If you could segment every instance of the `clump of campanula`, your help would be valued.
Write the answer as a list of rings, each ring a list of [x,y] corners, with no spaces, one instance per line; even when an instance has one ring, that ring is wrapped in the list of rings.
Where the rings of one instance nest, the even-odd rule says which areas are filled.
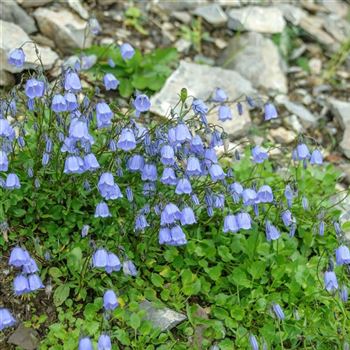
[[[244,112],[256,109],[266,123],[275,123],[279,113],[273,103],[250,97],[233,101],[224,89],[219,87],[205,100],[195,97],[187,97],[187,91],[182,89],[179,100],[180,110],[171,110],[169,118],[162,123],[145,123],[145,117],[152,109],[150,97],[145,92],[138,92],[131,98],[129,111],[123,114],[115,100],[120,86],[118,74],[105,73],[100,85],[114,97],[109,99],[85,92],[79,73],[83,66],[79,64],[64,69],[57,83],[52,86],[42,74],[31,73],[8,99],[0,101],[0,192],[9,198],[27,188],[36,193],[49,187],[57,189],[68,184],[74,188],[77,198],[84,198],[84,221],[77,223],[79,231],[73,240],[85,243],[86,266],[96,273],[108,277],[124,274],[123,278],[131,280],[141,273],[131,242],[147,240],[147,245],[173,246],[180,251],[192,240],[196,242],[195,232],[205,216],[215,219],[217,230],[223,235],[248,236],[254,229],[269,246],[277,244],[283,236],[291,240],[297,238],[299,225],[314,208],[292,178],[286,178],[282,185],[260,176],[264,168],[272,163],[272,152],[268,146],[250,145],[245,155],[237,150],[226,150],[228,136],[225,132],[225,123],[234,123]],[[344,302],[348,299],[347,290],[337,278],[337,270],[350,265],[350,252],[339,222],[332,227],[330,216],[321,215],[314,222],[320,240],[333,230],[339,239],[338,246],[329,258],[335,259],[336,267],[331,264],[324,270],[324,288],[331,294],[338,293]],[[9,263],[17,273],[13,280],[13,290],[16,297],[44,288],[37,262],[23,246],[22,240],[9,254]],[[290,155],[291,162],[298,172],[309,166],[313,171],[323,164],[323,157],[319,146],[305,138],[299,137]],[[111,285],[103,291],[103,309],[105,313],[113,313],[119,307],[117,286]],[[10,52],[7,62],[19,68],[25,64],[25,54],[21,47]],[[0,312],[0,330],[14,325],[15,321],[8,309],[1,307]],[[235,162],[252,162],[254,172],[245,178],[235,171]],[[135,49],[125,42],[119,48],[119,53],[126,64],[135,56]],[[272,303],[272,309],[277,319],[283,321],[289,305]],[[111,349],[111,339],[105,332],[98,339],[98,349]],[[82,350],[94,348],[89,336],[80,337],[78,348]],[[96,36],[101,28],[94,18],[89,24],[91,30]],[[252,333],[248,338],[253,349],[259,349],[258,339]],[[214,114],[221,127],[208,122]],[[74,199],[67,201],[67,208],[74,210]],[[14,157],[14,153],[21,154],[21,163]],[[61,192],[59,201],[67,200]],[[116,65],[110,58],[109,66]],[[95,225],[104,228],[97,231]]]

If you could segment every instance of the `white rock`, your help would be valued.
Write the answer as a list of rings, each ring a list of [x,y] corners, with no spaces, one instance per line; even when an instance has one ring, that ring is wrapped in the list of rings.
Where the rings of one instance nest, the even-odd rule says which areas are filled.
[[[209,5],[201,6],[195,9],[193,13],[198,16],[204,18],[207,22],[216,27],[219,27],[225,25],[228,19],[227,15],[226,14],[218,4],[211,4]]]
[[[83,6],[80,1],[81,0],[68,0],[68,4],[72,10],[73,10],[82,18],[86,20],[89,18],[89,14],[88,12]]]
[[[270,132],[271,135],[276,141],[277,142],[281,144],[288,144],[292,143],[295,139],[296,138],[296,134],[292,131],[286,129],[282,127],[279,127],[275,129],[271,129]]]
[[[321,43],[325,45],[331,45],[335,43],[335,40],[326,32],[322,29],[323,22],[322,19],[318,18],[314,16],[308,16],[301,19],[299,24],[301,28],[307,32]]]
[[[251,32],[242,34],[231,39],[228,46],[219,61],[224,68],[229,68],[238,72],[252,83],[254,87],[259,88],[286,93],[288,89],[287,86],[287,80],[282,68],[280,55],[276,46],[270,39],[265,37],[258,33]]]
[[[177,40],[175,44],[175,48],[176,48],[178,52],[182,53],[184,52],[188,52],[192,44],[191,43],[191,42],[183,38],[181,38]]]
[[[4,21],[10,22],[16,24],[22,28],[26,33],[30,34],[36,32],[37,30],[34,19],[30,16],[27,13],[24,9],[17,4],[15,0],[4,0],[0,2],[0,19]]]
[[[12,73],[20,72],[26,69],[35,69],[41,65],[36,52],[36,47],[41,58],[41,61],[45,70],[51,69],[58,58],[58,55],[52,50],[50,48],[44,47],[30,43],[30,39],[23,29],[14,24],[0,20],[0,65],[2,69]],[[11,50],[22,46],[26,42],[27,42],[23,47],[25,55],[25,65],[21,68],[8,64],[8,55]]]
[[[318,122],[317,118],[305,107],[303,105],[290,101],[287,96],[281,95],[275,98],[276,102],[284,106],[289,112],[294,114],[298,116],[300,119],[302,124],[307,128],[316,126]]]
[[[161,331],[166,331],[171,329],[186,319],[186,316],[182,314],[168,308],[167,307],[159,308],[154,307],[152,303],[147,300],[145,300],[139,304],[140,309],[146,311],[144,318],[149,321],[150,321],[153,327],[161,329]]]
[[[59,9],[59,12],[46,8],[40,8],[34,11],[34,16],[36,19],[42,33],[52,39],[60,50],[65,53],[69,53],[78,48],[85,48],[90,46],[92,42],[92,37],[90,32],[87,27],[87,22],[83,20],[71,12],[65,9]]]
[[[346,157],[350,159],[350,102],[346,102],[334,99],[330,99],[330,103],[331,109],[341,127],[344,132],[342,140],[339,146]]]
[[[17,1],[21,6],[25,8],[36,7],[44,6],[45,5],[52,2],[54,0],[17,0]]]
[[[156,114],[162,116],[168,116],[171,108],[175,106],[179,99],[178,95],[183,87],[188,90],[188,95],[194,96],[203,100],[207,100],[218,86],[224,89],[231,100],[246,95],[254,95],[256,92],[249,81],[248,81],[235,71],[214,67],[181,61],[178,68],[168,79],[161,91],[151,98],[151,111]],[[233,105],[232,109],[233,119],[225,122],[218,121],[217,109],[214,109],[208,116],[209,122],[223,127],[226,133],[233,137],[239,136],[246,133],[251,122],[248,109],[244,107],[244,112],[242,116],[238,116],[236,109]],[[207,106],[212,106],[209,102]]]
[[[0,86],[10,86],[14,85],[15,81],[14,76],[10,73],[4,70],[0,70]]]
[[[279,8],[275,7],[267,7],[249,6],[239,9],[234,9],[230,10],[228,14],[229,18],[228,25],[230,29],[237,30],[245,30],[263,33],[278,33],[282,32],[286,24],[282,12]]]
[[[298,25],[303,17],[307,16],[307,13],[299,7],[294,6],[290,4],[284,3],[279,3],[275,5],[282,11],[282,12],[285,19],[290,22],[294,25]]]

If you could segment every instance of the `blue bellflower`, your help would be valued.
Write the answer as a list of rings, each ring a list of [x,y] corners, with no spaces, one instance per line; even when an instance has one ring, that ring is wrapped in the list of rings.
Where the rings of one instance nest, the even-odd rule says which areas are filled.
[[[173,169],[168,167],[169,168],[164,168],[160,181],[164,184],[169,185],[176,185],[178,181],[176,177],[175,173]]]
[[[81,91],[82,87],[80,79],[77,73],[73,72],[70,72],[66,74],[65,78],[64,87],[66,91],[74,92],[75,93]]]
[[[97,250],[96,251],[93,255],[92,262],[93,267],[98,268],[104,268],[107,266],[108,258],[108,253],[105,249],[101,249],[101,248]]]
[[[133,276],[133,277],[137,275],[137,271],[136,267],[132,261],[131,260],[127,260],[123,262],[123,271],[125,275],[129,276]]]
[[[93,345],[90,339],[91,338],[86,337],[79,339],[79,343],[78,350],[93,350]]]
[[[143,94],[138,94],[140,95],[137,95],[133,103],[134,106],[136,110],[136,117],[139,117],[141,113],[147,112],[150,108],[151,104],[149,99],[147,95]]]
[[[264,117],[265,121],[268,121],[272,119],[278,118],[278,114],[276,109],[274,105],[271,103],[266,103],[264,107]]]
[[[25,86],[25,93],[28,98],[32,99],[44,96],[45,86],[44,82],[33,78],[30,79],[28,79]]]
[[[120,52],[123,59],[124,60],[129,60],[134,56],[135,52],[134,48],[128,43],[123,43],[120,47]]]
[[[136,147],[136,143],[135,136],[132,130],[133,129],[127,128],[122,129],[122,130],[117,143],[117,147],[125,151],[129,151],[135,149]]]
[[[95,211],[95,218],[99,217],[103,218],[110,217],[111,215],[109,211],[109,209],[106,203],[104,202],[99,202],[101,203],[97,204]]]
[[[259,146],[255,146],[252,150],[252,154],[254,162],[257,163],[263,163],[267,158],[268,160],[268,154],[264,149]]]
[[[111,122],[113,115],[113,113],[108,105],[104,102],[97,103],[96,108],[97,127],[100,129],[101,128],[105,128],[111,126],[112,122]]]
[[[226,92],[221,88],[216,88],[213,95],[213,101],[216,102],[221,103],[225,102],[228,98]]]
[[[321,152],[317,149],[316,149],[312,152],[310,160],[310,164],[315,165],[322,165],[323,163],[323,157]]]
[[[6,328],[11,327],[16,324],[16,320],[15,319],[7,308],[0,307],[0,331],[2,331]]]
[[[223,105],[219,107],[218,114],[218,119],[223,122],[225,122],[227,120],[232,120],[232,112],[229,106]]]
[[[191,207],[186,207],[182,210],[181,214],[181,218],[180,219],[181,225],[191,225],[197,222],[196,221],[195,215]]]
[[[17,175],[13,173],[9,173],[7,176],[5,184],[5,188],[11,190],[15,189],[19,189],[21,186],[20,181]]]
[[[8,58],[8,63],[17,67],[18,68],[24,67],[23,66],[25,62],[25,56],[24,52],[22,48],[17,48],[10,51]]]
[[[112,346],[110,337],[106,334],[101,334],[98,340],[98,350],[112,350]]]
[[[192,192],[192,187],[190,181],[186,178],[181,178],[183,179],[179,179],[177,184],[176,186],[175,193],[179,195],[184,194],[191,194]]]
[[[275,240],[276,240],[280,237],[280,233],[278,229],[273,225],[272,225],[270,221],[267,220],[266,222],[265,229],[266,233],[266,237],[268,241]]]
[[[8,170],[8,166],[9,164],[7,155],[4,151],[0,150],[0,171],[2,171],[6,172]]]
[[[329,292],[335,291],[335,290],[339,288],[338,283],[335,272],[333,271],[326,271],[324,275],[324,277],[325,289]]]
[[[224,220],[224,225],[223,232],[225,233],[230,232],[234,233],[239,231],[239,227],[237,221],[237,219],[235,215],[229,214],[231,215],[227,215]]]
[[[103,302],[105,310],[108,310],[113,311],[119,305],[116,294],[115,293],[113,290],[107,290],[104,295],[103,300]]]
[[[336,261],[337,265],[339,265],[350,264],[350,251],[348,247],[344,245],[342,245],[337,248],[335,253],[336,255]]]
[[[276,303],[273,303],[272,306],[274,312],[276,316],[279,320],[284,320],[285,318],[284,312],[283,311],[280,305]]]
[[[116,90],[119,84],[119,82],[117,78],[111,73],[106,73],[103,79],[106,90]]]

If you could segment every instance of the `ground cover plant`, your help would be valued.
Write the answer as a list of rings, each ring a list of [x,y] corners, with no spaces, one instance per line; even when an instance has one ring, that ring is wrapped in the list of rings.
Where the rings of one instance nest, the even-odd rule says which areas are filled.
[[[202,101],[182,90],[177,104],[162,121],[143,125],[142,116],[150,110],[150,98],[140,91],[132,92],[129,110],[122,110],[113,98],[109,101],[97,97],[94,90],[83,90],[77,66],[63,70],[60,80],[49,84],[41,70],[28,74],[1,102],[0,135],[0,183],[1,263],[11,270],[1,288],[0,331],[6,336],[15,324],[22,321],[39,331],[42,338],[39,349],[235,349],[340,349],[348,347],[350,330],[348,295],[350,254],[344,233],[350,223],[338,223],[339,211],[332,200],[338,175],[331,165],[324,165],[321,150],[311,138],[300,135],[291,150],[281,149],[289,161],[283,169],[271,159],[271,152],[275,146],[267,142],[264,147],[249,144],[244,148],[230,147],[224,130],[207,122],[207,114],[215,112],[221,121],[240,117],[243,108],[257,109],[267,124],[279,116],[273,103],[249,96],[234,101],[219,87],[207,101]],[[144,298],[160,306],[164,304],[187,315],[187,320],[171,331],[162,332],[145,319],[145,312],[138,308]],[[120,76],[106,72],[96,84],[117,95]],[[128,43],[114,53],[128,64],[136,53]],[[13,49],[9,57],[9,62],[20,67],[25,59],[22,49]],[[26,304],[26,313],[18,312],[17,298]]]

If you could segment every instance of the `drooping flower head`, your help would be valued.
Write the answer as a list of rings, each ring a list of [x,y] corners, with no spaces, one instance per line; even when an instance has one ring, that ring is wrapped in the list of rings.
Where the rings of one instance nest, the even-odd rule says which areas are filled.
[[[276,316],[279,320],[284,320],[285,318],[284,312],[283,311],[280,305],[276,303],[273,303],[272,306],[274,312]]]
[[[45,84],[43,81],[32,78],[30,79],[28,79],[25,86],[25,94],[26,94],[28,98],[32,99],[36,98],[41,97],[44,95],[45,88]]]
[[[115,309],[119,304],[115,293],[113,290],[107,290],[104,295],[103,299],[103,303],[105,310],[109,310],[111,311]]]
[[[12,327],[16,322],[15,318],[14,318],[8,309],[1,307],[0,310],[0,331],[3,331],[5,328]]]
[[[100,129],[101,128],[105,128],[111,126],[111,120],[113,116],[113,113],[107,103],[103,102],[97,103],[96,108],[97,127]]]
[[[78,350],[93,350],[93,346],[91,341],[90,338],[86,337],[79,339],[79,345]]]
[[[117,143],[117,147],[125,151],[129,151],[135,149],[136,147],[136,143],[135,136],[132,130],[133,129],[127,128],[122,129],[122,130]]]
[[[129,60],[134,56],[135,52],[134,48],[128,43],[125,43],[120,46],[120,51],[121,55],[124,60]]]
[[[73,92],[75,93],[81,91],[82,88],[80,79],[77,73],[71,71],[67,73],[65,77],[64,87],[66,91]]]
[[[222,104],[219,108],[218,113],[218,119],[223,122],[227,120],[232,120],[232,112],[229,106],[223,105]]]
[[[112,348],[111,340],[109,336],[106,334],[101,334],[98,340],[98,350],[111,350]]]
[[[17,67],[17,68],[21,68],[24,64],[25,60],[25,56],[24,52],[22,48],[17,48],[10,51],[8,58],[8,63]]]
[[[325,287],[328,292],[331,292],[339,288],[338,283],[336,275],[334,271],[326,271],[324,275],[324,279]]]
[[[252,154],[254,162],[259,163],[263,163],[267,158],[268,160],[268,154],[264,149],[257,145],[252,150]]]
[[[136,117],[139,117],[141,113],[147,112],[150,108],[151,104],[149,99],[147,95],[143,94],[138,94],[140,95],[137,95],[133,103],[134,106],[136,110]]]
[[[117,78],[111,73],[106,73],[103,79],[106,90],[116,90],[119,84],[119,82]]]
[[[265,121],[268,121],[272,119],[278,118],[278,114],[276,109],[274,105],[271,103],[266,103],[264,107],[264,117]]]
[[[213,95],[213,100],[214,102],[218,102],[220,103],[225,102],[228,98],[226,92],[221,88],[216,88]]]

